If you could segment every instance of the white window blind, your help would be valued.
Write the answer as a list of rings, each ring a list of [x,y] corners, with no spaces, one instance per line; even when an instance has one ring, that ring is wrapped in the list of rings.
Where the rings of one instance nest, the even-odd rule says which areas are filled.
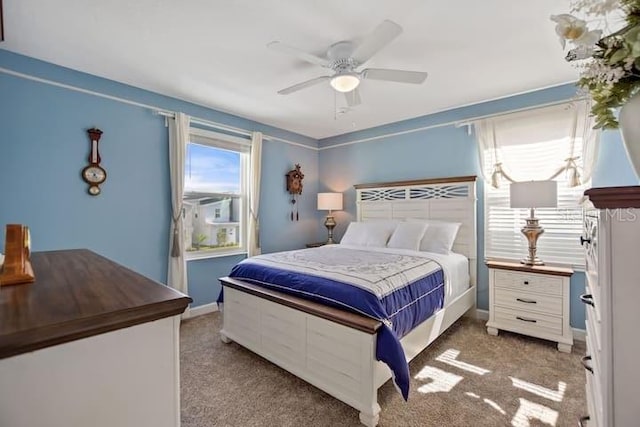
[[[536,209],[535,213],[545,231],[538,241],[538,256],[547,263],[559,263],[571,265],[580,268],[584,268],[584,254],[579,243],[582,227],[582,211],[579,203],[586,186],[568,188],[565,176],[558,180],[558,209],[544,208]],[[490,258],[521,259],[528,254],[527,241],[520,231],[525,224],[525,220],[529,215],[529,209],[510,209],[509,204],[509,185],[506,184],[497,189],[485,185],[485,257]]]
[[[491,171],[496,162],[501,162],[509,177],[516,181],[539,180],[549,179],[566,160],[570,151],[577,154],[576,165],[580,171],[584,171],[583,162],[584,154],[583,139],[571,132],[571,126],[562,126],[562,122],[558,116],[561,110],[552,115],[535,113],[528,118],[522,113],[516,117],[503,117],[490,125],[495,131],[497,144],[480,144],[481,157],[485,171]],[[569,174],[565,170],[554,179],[558,182],[558,208],[541,208],[534,211],[545,231],[540,237],[537,244],[538,256],[547,263],[557,263],[570,265],[576,268],[584,268],[584,254],[579,242],[582,229],[582,211],[580,203],[584,192],[590,185],[590,180],[574,188],[569,187]],[[529,215],[529,209],[510,209],[509,182],[503,178],[498,189],[486,184],[485,189],[485,254],[486,258],[522,259],[528,254],[527,241],[520,231]]]

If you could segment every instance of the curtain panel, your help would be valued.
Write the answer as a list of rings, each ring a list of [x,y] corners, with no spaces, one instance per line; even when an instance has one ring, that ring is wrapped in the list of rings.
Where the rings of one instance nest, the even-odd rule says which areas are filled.
[[[502,115],[479,120],[473,123],[479,151],[481,171],[486,181],[497,188],[502,180],[511,182],[554,179],[561,173],[569,174],[569,186],[577,186],[590,180],[595,163],[600,132],[593,129],[594,121],[589,115],[590,103],[583,101],[577,101],[568,103]],[[532,162],[531,167],[523,166],[521,159],[513,157],[515,150],[509,150],[515,145],[531,144],[533,148],[539,147],[538,161]]]
[[[249,180],[249,207],[248,230],[247,249],[249,257],[261,254],[260,240],[259,235],[260,231],[259,222],[260,182],[261,176],[261,156],[263,135],[259,132],[252,132],[251,145]]]
[[[170,241],[168,259],[168,268],[167,285],[187,295],[187,273],[185,255],[185,236],[183,212],[183,201],[186,151],[189,140],[190,124],[190,117],[183,113],[176,113],[175,118],[169,120],[169,157],[171,192],[171,221],[169,233]]]

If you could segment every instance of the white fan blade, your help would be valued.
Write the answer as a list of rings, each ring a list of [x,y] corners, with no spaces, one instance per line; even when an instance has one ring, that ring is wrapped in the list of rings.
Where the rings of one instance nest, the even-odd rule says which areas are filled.
[[[344,92],[348,107],[354,107],[361,104],[361,99],[360,97],[358,88],[355,89],[349,92]]]
[[[321,76],[292,86],[278,91],[278,94],[285,95],[292,93],[297,91],[314,85],[328,80],[331,78],[328,76]]]
[[[360,65],[364,64],[367,61],[377,52],[402,33],[402,27],[399,25],[389,20],[385,20],[374,30],[372,34],[365,39],[360,45],[358,45],[352,55],[352,58]]]
[[[429,73],[423,72],[387,69],[366,69],[361,72],[362,79],[380,80],[415,84],[419,84],[423,83]]]
[[[278,41],[274,41],[267,44],[267,47],[276,51],[287,54],[293,55],[307,62],[324,67],[328,68],[330,64],[329,60],[301,50],[295,47],[284,44]]]

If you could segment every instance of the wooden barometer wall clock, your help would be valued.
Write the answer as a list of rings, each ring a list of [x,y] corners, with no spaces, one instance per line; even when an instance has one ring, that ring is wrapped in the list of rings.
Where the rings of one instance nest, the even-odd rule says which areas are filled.
[[[82,170],[82,177],[89,185],[88,191],[90,195],[95,196],[99,195],[101,191],[100,186],[106,179],[107,175],[105,169],[100,166],[101,159],[98,146],[100,138],[103,132],[95,127],[87,131],[91,142],[91,148],[89,158],[89,165]]]

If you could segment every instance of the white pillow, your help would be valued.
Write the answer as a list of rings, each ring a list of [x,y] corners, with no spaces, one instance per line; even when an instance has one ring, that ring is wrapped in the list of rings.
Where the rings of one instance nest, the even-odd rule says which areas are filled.
[[[458,222],[452,222],[439,220],[421,219],[408,219],[407,222],[420,222],[428,224],[428,227],[420,243],[420,251],[432,252],[436,253],[447,254],[451,253],[452,248],[460,227],[462,224]]]
[[[390,236],[401,221],[397,219],[369,219],[360,223],[367,224],[367,226],[378,228],[386,229]]]
[[[390,236],[394,228],[387,221],[368,221],[366,222],[351,222],[340,242],[342,244],[378,247],[385,247]]]
[[[425,233],[428,228],[428,224],[423,222],[404,222],[398,224],[386,246],[390,248],[407,249],[418,251],[420,246],[420,243]]]

